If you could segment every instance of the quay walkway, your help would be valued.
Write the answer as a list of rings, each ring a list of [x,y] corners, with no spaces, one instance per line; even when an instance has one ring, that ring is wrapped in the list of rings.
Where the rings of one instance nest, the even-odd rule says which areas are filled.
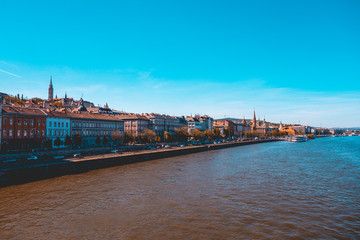
[[[263,139],[259,140],[213,144],[179,147],[164,148],[153,150],[144,150],[131,152],[115,153],[111,153],[89,156],[75,158],[73,157],[42,162],[29,162],[0,165],[0,187],[18,184],[61,176],[69,174],[76,174],[96,169],[140,162],[164,158],[188,154],[213,150],[221,149],[246,145],[255,144],[278,141],[282,141],[284,139]]]

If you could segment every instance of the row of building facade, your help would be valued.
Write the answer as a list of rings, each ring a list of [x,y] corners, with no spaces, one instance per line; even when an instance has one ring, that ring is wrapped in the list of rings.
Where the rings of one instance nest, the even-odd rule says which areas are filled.
[[[69,111],[65,108],[61,109],[54,109],[43,107],[24,107],[7,104],[2,105],[0,100],[1,113],[0,111],[0,140],[2,149],[30,149],[38,146],[43,145],[44,141],[51,140],[51,147],[55,147],[55,140],[59,138],[61,147],[65,145],[66,135],[72,138],[78,134],[81,136],[82,141],[81,145],[85,147],[91,147],[97,145],[96,141],[100,138],[107,138],[108,142],[115,141],[113,135],[120,136],[127,134],[135,138],[139,138],[146,129],[153,130],[156,135],[163,139],[165,138],[165,132],[174,133],[174,130],[186,127],[190,133],[196,129],[201,129],[202,131],[218,129],[221,135],[238,138],[243,136],[247,133],[262,135],[266,135],[275,130],[287,132],[288,134],[311,133],[310,127],[300,126],[277,126],[271,125],[265,121],[256,120],[255,115],[255,111],[252,121],[227,120],[229,119],[215,120],[208,116],[202,116],[198,115],[186,117],[178,117],[151,113],[149,114],[120,114],[109,111],[105,113],[98,113],[88,112],[80,99],[80,105],[76,111]]]
[[[16,106],[12,104],[4,104],[0,100],[0,141],[2,149],[31,149],[41,145],[46,141],[50,139],[52,147],[55,147],[55,140],[59,138],[63,147],[67,136],[72,137],[79,134],[82,140],[82,146],[87,147],[95,146],[98,138],[107,138],[111,143],[114,132],[118,136],[124,136],[126,133],[134,138],[139,137],[147,129],[153,130],[160,139],[164,137],[166,131],[173,133],[177,128],[188,127],[191,132],[191,127],[194,121],[201,121],[200,129],[204,130],[208,129],[212,130],[213,119],[207,116],[197,116],[190,119],[187,117],[177,117],[152,113],[150,114],[114,114],[110,112],[106,113],[92,113],[88,111],[85,106],[80,103],[79,108],[74,111],[69,111],[65,108],[61,109],[54,109],[42,107]]]

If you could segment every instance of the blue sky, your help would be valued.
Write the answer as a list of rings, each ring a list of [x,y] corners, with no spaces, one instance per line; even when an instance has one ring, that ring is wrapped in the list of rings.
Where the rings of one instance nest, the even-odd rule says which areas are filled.
[[[85,4],[72,1],[3,1],[0,8],[0,91],[11,94],[22,93],[28,97],[47,97],[49,75],[53,76],[55,92],[61,97],[66,92],[77,100],[83,94],[85,99],[102,105],[106,102],[113,108],[130,112],[155,112],[175,115],[208,114],[216,118],[225,117],[251,117],[254,107],[259,117],[275,122],[299,123],[327,127],[351,127],[360,126],[360,1],[171,1],[134,1],[89,1]]]

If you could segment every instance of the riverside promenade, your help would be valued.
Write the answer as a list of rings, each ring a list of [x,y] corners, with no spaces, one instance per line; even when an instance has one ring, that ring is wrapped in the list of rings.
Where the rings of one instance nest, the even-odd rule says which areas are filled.
[[[259,140],[238,142],[234,142],[215,144],[210,144],[194,146],[178,147],[165,148],[153,150],[145,150],[134,152],[112,153],[74,158],[74,157],[51,161],[52,162],[35,162],[37,163],[26,162],[20,165],[15,165],[0,166],[0,187],[2,187],[34,181],[57,177],[69,174],[77,174],[86,172],[91,170],[141,162],[158,159],[189,154],[194,153],[221,149],[246,145],[264,143],[284,140],[282,139],[263,139]]]

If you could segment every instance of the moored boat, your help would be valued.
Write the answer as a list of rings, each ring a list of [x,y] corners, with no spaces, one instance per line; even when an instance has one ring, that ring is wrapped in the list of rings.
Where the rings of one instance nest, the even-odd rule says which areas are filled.
[[[291,142],[303,142],[307,141],[307,137],[303,135],[300,135],[296,136],[291,136],[290,139]]]

